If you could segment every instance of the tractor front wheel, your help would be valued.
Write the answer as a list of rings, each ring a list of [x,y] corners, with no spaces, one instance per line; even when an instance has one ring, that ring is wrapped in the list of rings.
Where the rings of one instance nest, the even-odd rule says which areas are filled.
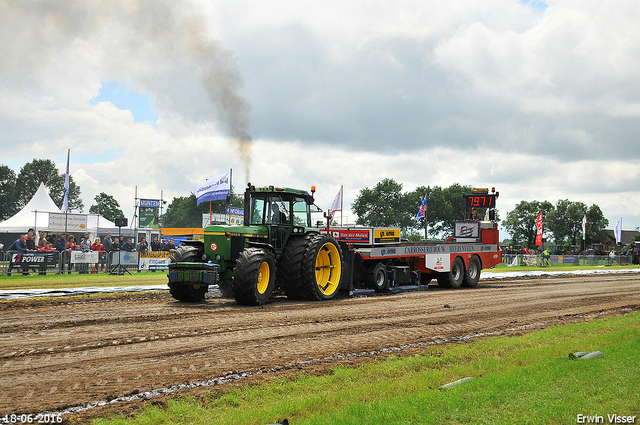
[[[275,264],[275,260],[270,251],[254,248],[246,248],[240,255],[236,263],[231,288],[233,292],[235,300],[240,304],[247,305],[262,305],[269,301],[275,286],[276,269]]]
[[[204,284],[198,285],[191,285],[178,282],[169,282],[168,284],[171,295],[176,299],[182,302],[198,302],[204,300],[205,296],[208,291],[208,285]],[[195,262],[201,258],[201,251],[197,246],[180,245],[173,254],[170,260],[172,263],[181,262]]]

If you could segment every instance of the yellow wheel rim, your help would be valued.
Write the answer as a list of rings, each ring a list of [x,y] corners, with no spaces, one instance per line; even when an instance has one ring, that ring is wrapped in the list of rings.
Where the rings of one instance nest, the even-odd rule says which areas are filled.
[[[336,292],[339,286],[341,275],[341,267],[340,254],[336,245],[327,241],[319,250],[316,260],[316,282],[321,292],[326,296],[331,296]]]
[[[260,294],[264,294],[267,290],[269,284],[270,278],[270,268],[268,262],[262,262],[259,269],[258,273],[257,282],[257,289]]]

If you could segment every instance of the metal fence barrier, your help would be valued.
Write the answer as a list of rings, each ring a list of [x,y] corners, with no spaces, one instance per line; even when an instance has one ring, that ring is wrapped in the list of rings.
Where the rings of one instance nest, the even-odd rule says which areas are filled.
[[[115,267],[119,273],[123,270],[141,270],[141,263],[146,265],[149,260],[145,258],[141,259],[138,252],[115,251],[110,253],[71,251],[32,252],[22,253],[15,251],[0,251],[0,275],[10,276],[14,274],[37,274],[41,275],[52,274],[67,274],[76,273],[81,274],[113,272]],[[161,270],[162,266],[155,268]]]
[[[590,266],[633,265],[633,255],[617,255],[613,256],[605,255],[551,255],[547,257],[541,255],[503,254],[502,264],[508,266],[535,266],[539,267],[552,266],[577,266],[581,265]]]

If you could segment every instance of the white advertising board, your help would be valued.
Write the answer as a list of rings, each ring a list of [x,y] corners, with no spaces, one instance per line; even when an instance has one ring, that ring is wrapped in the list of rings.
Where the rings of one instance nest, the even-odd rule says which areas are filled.
[[[98,251],[81,252],[83,251],[71,251],[71,263],[78,264],[93,264],[98,263],[99,258]]]
[[[49,213],[49,220],[48,227],[49,231],[83,232],[87,230],[87,214],[71,214]]]

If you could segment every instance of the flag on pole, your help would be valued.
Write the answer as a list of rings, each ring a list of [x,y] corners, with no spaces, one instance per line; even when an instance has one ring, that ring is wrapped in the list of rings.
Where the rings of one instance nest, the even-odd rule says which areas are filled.
[[[417,222],[421,218],[426,217],[427,207],[427,195],[425,194],[421,205],[417,214],[415,218]]]
[[[535,244],[536,246],[540,246],[542,245],[543,225],[543,211],[541,211],[537,217],[535,221],[536,227],[537,227],[536,240]]]
[[[342,195],[343,187],[341,184],[341,187],[334,199],[330,209],[330,214],[332,218],[333,216],[335,211],[341,211]]]
[[[197,205],[199,205],[203,202],[222,200],[226,199],[230,192],[230,171],[229,171],[221,175],[205,181],[196,187],[195,192],[197,199]]]
[[[585,214],[582,221],[583,241],[584,240],[586,240],[586,227],[587,219]]]
[[[61,212],[67,212],[68,210],[69,187],[69,180],[70,176],[69,171],[69,167],[70,149],[68,149],[68,155],[66,169],[64,188],[65,188],[63,203],[61,208]]]
[[[617,245],[621,244],[621,234],[622,218],[620,218],[616,224],[614,229],[614,233],[616,241]]]

